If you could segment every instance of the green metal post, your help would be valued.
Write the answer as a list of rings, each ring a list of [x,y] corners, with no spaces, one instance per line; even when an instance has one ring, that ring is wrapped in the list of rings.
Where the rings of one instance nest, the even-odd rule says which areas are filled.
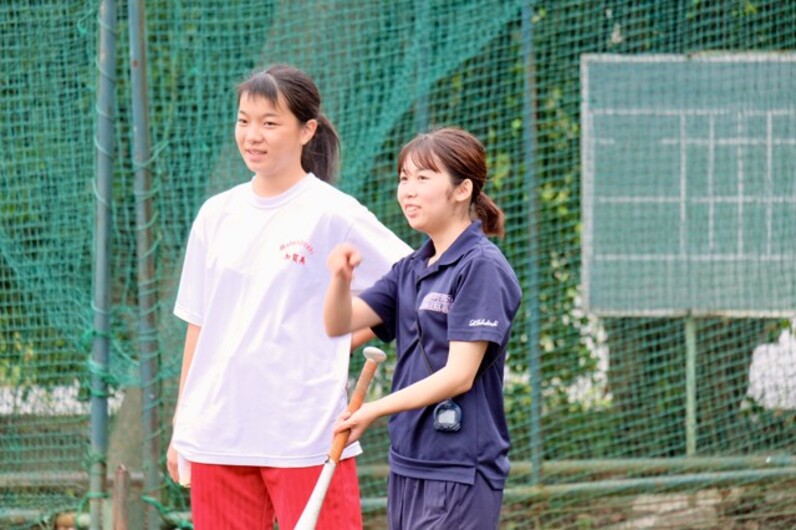
[[[101,0],[99,12],[98,86],[97,90],[96,169],[95,189],[96,211],[94,242],[93,320],[94,332],[91,370],[91,465],[89,473],[90,515],[90,529],[98,530],[102,529],[103,501],[107,488],[108,413],[107,382],[105,375],[108,371],[110,320],[110,252],[112,181],[114,160],[115,128],[114,124],[116,77],[115,73],[117,8],[115,0]]]
[[[556,477],[558,481],[568,476],[575,476],[580,482],[607,480],[617,475],[622,476],[637,474],[684,474],[701,472],[749,471],[782,468],[796,469],[796,457],[785,453],[749,456],[650,458],[557,460],[543,462],[541,471],[544,476]],[[360,478],[385,479],[389,474],[389,465],[358,465],[357,470]],[[530,461],[511,461],[511,476],[524,477],[531,473],[533,465]],[[24,480],[29,481],[28,476]]]
[[[702,473],[667,476],[622,479],[560,484],[545,486],[520,486],[511,488],[505,492],[504,498],[508,502],[517,502],[533,500],[549,500],[554,497],[564,498],[595,497],[604,497],[610,495],[635,495],[643,493],[657,494],[720,487],[737,487],[739,483],[748,486],[754,484],[774,483],[793,480],[796,475],[796,468],[783,468],[781,469],[753,470],[711,473]]]
[[[535,129],[535,118],[533,38],[532,18],[534,7],[534,0],[527,0],[522,4],[521,15],[522,54],[525,67],[523,94],[523,139],[525,158],[525,186],[528,196],[528,287],[525,296],[527,311],[527,331],[528,356],[531,389],[530,436],[532,469],[531,474],[531,482],[534,486],[540,483],[543,457],[543,442],[541,422],[541,383],[542,379],[541,366],[539,317],[538,266],[538,205],[536,200],[535,145],[534,135]]]
[[[504,503],[548,502],[552,499],[566,499],[570,502],[587,501],[597,498],[602,499],[610,495],[669,494],[682,491],[691,492],[698,489],[719,488],[732,488],[742,484],[745,488],[754,485],[791,483],[796,477],[796,468],[792,467],[769,469],[751,469],[720,472],[690,473],[667,476],[609,479],[530,486],[521,485],[508,487],[504,491]],[[386,498],[362,498],[362,508],[365,512],[386,509]],[[175,514],[175,516],[184,518],[189,514]]]
[[[134,154],[137,240],[136,245],[137,261],[140,373],[143,399],[142,408],[142,417],[144,432],[144,493],[151,501],[159,502],[159,491],[161,476],[159,464],[161,453],[159,440],[160,432],[158,409],[160,398],[158,371],[159,364],[157,340],[156,315],[157,304],[154,259],[155,247],[153,229],[156,219],[153,209],[152,177],[150,168],[151,144],[149,121],[145,24],[146,20],[144,0],[132,0],[128,3],[130,43],[130,58],[134,138]],[[160,524],[159,513],[151,503],[147,505],[146,521],[149,529],[157,529]]]
[[[695,321],[693,317],[689,316],[685,318],[686,361],[686,452],[687,456],[694,456],[696,453],[697,411],[696,398],[697,389],[696,378],[696,362],[697,354]]]
[[[415,50],[418,55],[417,62],[417,79],[422,83],[428,81],[429,34],[429,3],[425,0],[414,0],[415,26]],[[419,87],[419,92],[415,102],[415,128],[418,133],[427,131],[430,124],[429,103],[428,90],[431,87],[421,84]]]

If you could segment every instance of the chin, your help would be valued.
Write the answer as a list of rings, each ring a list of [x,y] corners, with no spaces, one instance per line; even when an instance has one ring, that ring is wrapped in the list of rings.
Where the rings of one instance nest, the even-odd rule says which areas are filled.
[[[269,168],[266,166],[262,164],[246,164],[249,169],[249,170],[258,175],[262,175],[270,173],[268,172]]]
[[[406,217],[407,223],[412,229],[423,231],[422,230],[422,223],[415,219],[407,218]]]

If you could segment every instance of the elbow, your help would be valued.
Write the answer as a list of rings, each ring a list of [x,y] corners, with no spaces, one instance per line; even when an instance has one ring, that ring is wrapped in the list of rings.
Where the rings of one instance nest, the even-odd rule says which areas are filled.
[[[322,319],[325,332],[330,337],[336,337],[345,333],[341,330],[341,326],[335,310],[329,305],[328,300],[323,309],[322,315]]]
[[[345,328],[346,327],[339,322],[336,322],[334,318],[324,318],[324,326],[326,334],[330,337],[338,337],[349,333],[349,330]]]
[[[338,327],[333,324],[331,324],[327,322],[326,324],[325,322],[325,330],[326,334],[330,337],[337,337],[343,335],[344,333],[339,330]]]
[[[453,368],[449,366],[445,366],[439,371],[435,373],[440,376],[439,383],[442,392],[450,398],[456,397],[466,393],[473,388],[475,381],[476,373],[469,373],[469,371],[459,370]]]
[[[455,397],[464,394],[468,392],[472,389],[474,382],[474,377],[468,377],[457,381],[453,391],[452,397]]]

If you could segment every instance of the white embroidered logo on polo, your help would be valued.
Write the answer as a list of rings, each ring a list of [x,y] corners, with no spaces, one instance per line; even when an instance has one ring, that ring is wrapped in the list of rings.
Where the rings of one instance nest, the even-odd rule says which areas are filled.
[[[426,310],[444,313],[448,313],[453,302],[453,298],[451,295],[443,293],[431,292],[424,297],[418,310]]]
[[[498,320],[478,319],[474,319],[469,321],[469,327],[498,327]]]

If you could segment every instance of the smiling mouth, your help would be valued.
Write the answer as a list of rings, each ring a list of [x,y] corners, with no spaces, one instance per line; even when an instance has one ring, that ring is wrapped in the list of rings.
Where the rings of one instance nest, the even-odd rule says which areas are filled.
[[[267,153],[266,151],[254,150],[250,149],[246,149],[246,156],[251,159],[259,159],[264,157]]]

